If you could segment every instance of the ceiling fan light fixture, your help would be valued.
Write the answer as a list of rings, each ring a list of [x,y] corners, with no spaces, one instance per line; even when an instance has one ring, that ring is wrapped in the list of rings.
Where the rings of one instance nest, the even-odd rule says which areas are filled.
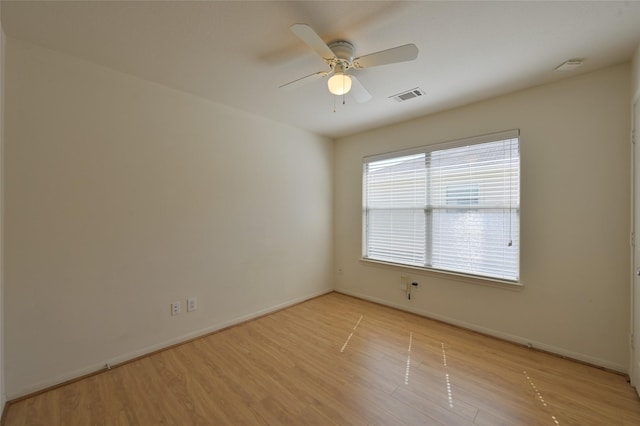
[[[351,77],[343,73],[337,73],[328,79],[328,88],[331,93],[338,96],[343,95],[347,93],[351,90],[352,82]]]

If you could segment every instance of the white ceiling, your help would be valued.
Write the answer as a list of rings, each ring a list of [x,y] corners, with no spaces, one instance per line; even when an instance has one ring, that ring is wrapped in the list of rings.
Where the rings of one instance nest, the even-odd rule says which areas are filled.
[[[6,36],[28,41],[255,114],[334,138],[461,105],[629,60],[640,41],[640,2],[594,1],[434,2],[374,1],[256,1],[157,1],[81,1],[63,2],[8,1],[2,0],[2,22]],[[282,84],[326,68],[325,62],[288,30],[292,23],[308,23],[327,42],[339,39],[353,42],[358,56],[409,43],[417,44],[419,51],[418,60],[356,71],[358,79],[374,95],[371,101],[360,105],[347,95],[345,106],[339,97],[334,113],[334,97],[327,92],[325,79],[316,81],[292,92],[277,88]],[[571,73],[553,73],[555,67],[569,58],[585,58],[584,66]],[[388,97],[416,87],[422,88],[427,95],[400,104]]]

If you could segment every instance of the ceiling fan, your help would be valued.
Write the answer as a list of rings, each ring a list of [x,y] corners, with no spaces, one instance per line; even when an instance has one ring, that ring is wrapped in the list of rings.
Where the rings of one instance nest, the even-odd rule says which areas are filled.
[[[293,33],[325,60],[330,69],[315,73],[284,84],[279,88],[294,89],[316,80],[329,76],[328,85],[329,91],[335,95],[343,95],[350,92],[358,103],[369,101],[373,97],[362,84],[348,71],[401,62],[410,61],[416,59],[418,54],[418,48],[413,44],[408,44],[354,58],[354,45],[342,40],[333,42],[327,45],[310,26],[303,24],[294,24],[289,28]]]

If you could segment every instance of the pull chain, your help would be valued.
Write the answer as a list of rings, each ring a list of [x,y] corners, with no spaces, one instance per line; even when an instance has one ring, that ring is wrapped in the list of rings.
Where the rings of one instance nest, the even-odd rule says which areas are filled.
[[[342,105],[346,105],[346,93],[344,89],[345,89],[345,82],[344,78],[342,82],[343,84],[343,90],[342,97],[343,95]],[[335,113],[336,111],[336,98],[339,96],[333,96],[334,104],[333,112]]]
[[[342,104],[345,105],[346,103],[346,95],[345,84],[347,76],[345,74],[345,78],[342,79],[343,87],[343,100]]]

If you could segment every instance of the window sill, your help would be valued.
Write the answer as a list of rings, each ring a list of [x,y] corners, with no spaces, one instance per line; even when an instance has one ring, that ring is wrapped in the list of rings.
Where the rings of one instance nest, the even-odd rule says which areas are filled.
[[[454,272],[424,267],[414,266],[376,260],[361,257],[360,261],[364,264],[368,264],[372,266],[379,266],[404,271],[408,270],[417,272],[426,275],[440,276],[440,278],[451,279],[466,283],[482,285],[507,289],[516,290],[522,289],[524,286],[521,281],[513,281]]]

